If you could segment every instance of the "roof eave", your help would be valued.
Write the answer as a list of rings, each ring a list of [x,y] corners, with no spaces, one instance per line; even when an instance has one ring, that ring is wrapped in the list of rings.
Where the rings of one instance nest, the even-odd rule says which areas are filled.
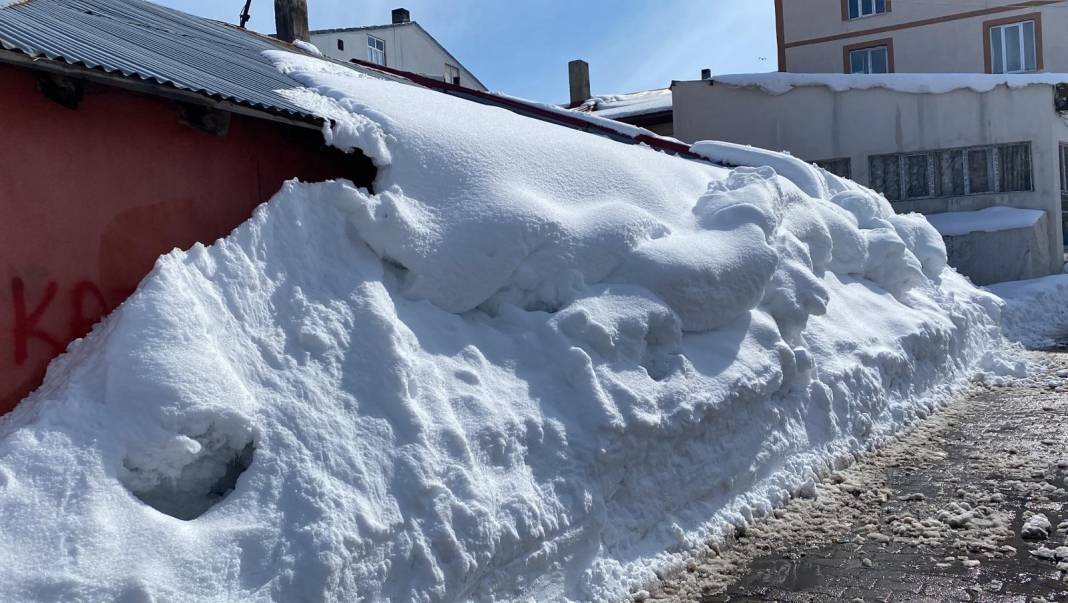
[[[136,75],[127,75],[117,71],[108,71],[102,68],[91,68],[82,64],[74,64],[45,57],[34,57],[17,50],[0,48],[0,63],[42,72],[56,74],[170,100],[196,104],[250,117],[312,129],[320,129],[324,120],[317,116],[286,111],[202,92],[185,89]]]

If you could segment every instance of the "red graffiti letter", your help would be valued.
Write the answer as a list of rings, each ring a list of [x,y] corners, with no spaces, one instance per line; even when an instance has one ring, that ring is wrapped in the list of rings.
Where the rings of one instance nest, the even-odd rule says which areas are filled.
[[[105,314],[109,311],[106,302],[102,293],[96,285],[88,281],[82,281],[77,283],[71,292],[71,319],[70,326],[72,338],[79,338],[84,336],[90,331],[92,326]],[[90,314],[86,313],[85,305],[86,297],[92,298],[98,306],[98,312]]]
[[[28,357],[28,343],[32,337],[51,346],[54,354],[59,354],[64,350],[59,342],[45,332],[37,328],[37,324],[55,297],[58,287],[54,281],[49,283],[42,299],[31,312],[27,313],[25,294],[25,286],[21,278],[15,277],[12,282],[11,288],[14,308],[14,320],[13,331],[15,346],[15,361],[18,366],[24,364]]]

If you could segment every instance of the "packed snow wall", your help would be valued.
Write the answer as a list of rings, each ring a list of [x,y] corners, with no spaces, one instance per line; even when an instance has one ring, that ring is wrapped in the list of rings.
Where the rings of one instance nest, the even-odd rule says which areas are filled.
[[[0,425],[1,598],[167,599],[296,601],[614,600],[675,566],[691,548],[813,490],[814,481],[937,406],[982,366],[999,367],[998,302],[946,267],[942,239],[921,216],[895,216],[884,198],[787,157],[713,142],[693,147],[709,164],[667,156],[413,87],[378,80],[314,59],[277,52],[272,58],[306,87],[287,94],[332,121],[326,139],[341,148],[359,148],[379,166],[374,193],[345,182],[289,183],[245,224],[211,246],[166,254],[128,302],[51,366],[46,383]]]

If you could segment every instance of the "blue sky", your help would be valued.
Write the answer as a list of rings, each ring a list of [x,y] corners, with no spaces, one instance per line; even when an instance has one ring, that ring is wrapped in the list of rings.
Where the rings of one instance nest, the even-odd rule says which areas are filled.
[[[590,62],[592,90],[596,94],[620,93],[667,86],[671,80],[697,79],[701,68],[710,67],[714,74],[767,71],[777,68],[773,0],[308,0],[310,26],[319,29],[389,23],[391,9],[402,6],[491,89],[540,101],[557,102],[567,101],[567,62],[578,57]],[[205,17],[235,22],[244,0],[154,0],[162,4]],[[266,33],[274,32],[273,0],[253,0],[251,28]]]

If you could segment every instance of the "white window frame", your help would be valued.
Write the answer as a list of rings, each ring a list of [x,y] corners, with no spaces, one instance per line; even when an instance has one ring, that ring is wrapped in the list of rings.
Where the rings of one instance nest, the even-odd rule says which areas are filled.
[[[852,20],[880,15],[888,12],[887,5],[888,0],[883,0],[883,11],[878,11],[878,0],[848,0],[847,13],[848,20]],[[870,2],[871,12],[865,12],[865,5]],[[856,7],[856,15],[854,15],[854,7]]]
[[[368,60],[369,62],[383,66],[387,65],[386,45],[384,40],[371,35],[367,35],[368,41]]]
[[[991,26],[989,32],[991,51],[991,72],[996,73],[1032,73],[1038,71],[1038,37],[1037,33],[1038,23],[1032,19],[1017,22]],[[1019,47],[1013,50],[1018,51],[1021,69],[1008,71],[1009,44],[1007,30],[1019,28]],[[1026,27],[1027,23],[1031,25],[1030,31],[1033,56],[1027,57]],[[996,48],[995,39],[995,32],[1000,38],[1000,48]],[[1001,66],[1000,71],[997,64],[998,50],[1000,50]],[[1029,58],[1033,67],[1029,69],[1027,68]]]
[[[851,50],[849,54],[850,74],[879,74],[890,73],[890,49],[888,45],[880,45]],[[886,56],[885,63],[887,71],[877,72],[872,72],[872,53],[880,50],[884,52]],[[863,71],[853,71],[853,56],[858,53],[863,53],[865,66]]]

